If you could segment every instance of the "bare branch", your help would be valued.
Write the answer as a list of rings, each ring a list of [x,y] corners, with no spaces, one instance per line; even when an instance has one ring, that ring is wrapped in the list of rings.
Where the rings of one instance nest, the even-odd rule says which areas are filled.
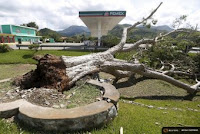
[[[174,85],[181,88],[185,90],[189,93],[192,94],[196,92],[197,90],[197,88],[184,83],[173,78],[162,73],[156,72],[157,71],[147,70],[147,68],[145,72],[141,72],[141,74],[147,77],[149,77],[159,79],[167,82],[172,84],[173,85]]]
[[[154,44],[155,42],[155,40],[153,39],[142,39],[132,44],[126,44],[123,49],[124,50],[120,50],[124,52],[125,52],[135,49],[139,47],[139,45],[144,44]]]
[[[131,71],[137,73],[138,71],[142,71],[144,70],[144,66],[141,64],[135,64],[124,62],[109,61],[105,61],[101,66],[102,70],[104,70],[108,68],[115,68],[117,70],[127,71]]]
[[[132,44],[125,44],[122,50],[121,51],[125,52],[130,51],[139,47],[139,45],[144,44],[154,44],[162,39],[167,36],[173,33],[182,32],[189,32],[187,30],[181,29],[178,29],[174,30],[163,35],[160,33],[161,34],[153,39],[142,39]]]
[[[172,84],[185,90],[189,93],[192,94],[198,91],[198,87],[200,84],[200,82],[197,84],[193,86],[191,86],[175,79],[162,73],[147,69],[142,65],[140,64],[135,64],[120,62],[107,61],[102,65],[101,66],[101,70],[115,69],[123,71],[128,71],[140,74],[147,77],[159,79],[167,82]],[[108,71],[107,71],[108,73],[110,72]],[[174,68],[173,66],[172,68]]]
[[[195,74],[196,79],[194,80],[198,83],[194,85],[191,87],[197,89],[197,93],[198,92],[200,91],[200,81],[198,80],[196,75]]]
[[[151,18],[162,4],[164,2],[161,2],[156,9],[153,10],[150,15],[145,18],[144,17],[142,21],[139,21],[132,25],[129,29],[130,30],[141,24]]]
[[[171,67],[171,69],[167,71],[162,72],[163,74],[167,74],[169,72],[173,72],[175,70],[175,66],[173,64],[169,64]]]
[[[113,55],[117,52],[121,50],[126,42],[127,36],[127,30],[128,28],[127,27],[123,29],[123,32],[121,40],[119,44],[111,48],[106,51],[107,52]]]
[[[174,33],[185,32],[189,32],[187,30],[183,29],[176,29],[174,30],[169,32],[165,34],[160,34],[159,36],[155,37],[155,42],[156,42],[169,35]]]
[[[156,9],[153,10],[150,15],[145,18],[141,21],[139,21],[134,24],[130,27],[127,27],[123,29],[123,32],[121,40],[119,44],[111,48],[106,51],[107,52],[113,55],[117,52],[123,49],[124,44],[125,45],[127,37],[127,32],[128,28],[130,31],[131,29],[136,27],[137,25],[141,24],[145,21],[151,18],[161,5],[163,2],[161,2]]]
[[[159,70],[159,71],[163,71],[164,67],[165,69],[164,62],[159,59],[162,65],[162,66]]]

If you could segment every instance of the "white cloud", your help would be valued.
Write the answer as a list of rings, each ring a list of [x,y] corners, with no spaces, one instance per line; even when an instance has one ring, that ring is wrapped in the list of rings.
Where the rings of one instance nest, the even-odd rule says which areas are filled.
[[[71,25],[84,25],[84,23],[79,19],[78,14],[79,11],[92,10],[127,10],[127,17],[119,23],[128,23],[132,24],[148,14],[160,3],[160,0],[55,0],[10,0],[4,0],[0,0],[0,24],[16,24],[18,25],[23,23],[27,23],[31,21],[35,21],[39,26],[41,28],[47,27],[56,30],[60,30],[65,28]],[[193,25],[200,24],[200,7],[199,9],[200,1],[198,0],[192,0],[188,1],[178,0],[163,0],[163,4],[155,15],[155,18],[159,20],[157,25],[171,25],[174,19],[184,14],[188,15],[188,22]]]

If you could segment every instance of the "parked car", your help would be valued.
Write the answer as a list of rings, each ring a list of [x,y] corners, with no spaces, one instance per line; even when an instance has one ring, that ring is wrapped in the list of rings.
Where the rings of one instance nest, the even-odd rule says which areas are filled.
[[[33,44],[42,44],[42,41],[34,41]]]

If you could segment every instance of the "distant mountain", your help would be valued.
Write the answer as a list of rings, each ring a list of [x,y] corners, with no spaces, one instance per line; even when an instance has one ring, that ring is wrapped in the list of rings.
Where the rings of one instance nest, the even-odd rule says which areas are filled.
[[[172,29],[168,26],[167,25],[163,25],[161,26],[152,26],[150,29],[143,26],[136,27],[132,32],[132,34],[128,34],[132,37],[135,37],[130,35],[135,34],[136,34],[135,36],[138,36],[136,35],[138,34],[142,36],[145,35],[152,35],[154,36],[161,32],[168,32],[174,30]],[[59,31],[57,32],[63,36],[71,36],[83,34],[90,35],[90,32],[88,28],[84,26],[79,26],[73,25],[61,31]],[[124,27],[131,26],[130,24],[120,24],[116,25],[110,32],[109,30],[109,34],[119,37],[121,37],[122,32]]]
[[[166,25],[161,25],[163,26],[152,26],[152,29],[156,29],[165,31],[169,32],[173,30],[173,29]]]
[[[129,24],[119,24],[117,25],[110,31],[109,32],[108,34],[115,35],[113,36],[121,37],[123,30],[124,27],[132,26]]]
[[[61,38],[61,35],[55,31],[52,30],[47,28],[43,28],[45,29],[41,29],[38,31],[38,35],[48,37],[56,39],[54,40],[57,41]]]
[[[73,25],[61,31],[58,31],[58,33],[59,33],[63,36],[71,36],[83,34],[89,35],[90,33],[89,29],[87,27],[81,26],[79,26]]]
[[[144,38],[153,38],[159,34],[160,33],[172,31],[174,29],[172,29],[168,26],[164,25],[162,26],[153,26],[150,28],[148,28],[144,26],[139,26],[135,28],[130,31],[129,30],[128,37],[129,38],[136,40],[146,37]],[[124,27],[131,26],[130,24],[123,24],[121,25],[119,24],[113,28],[108,34],[119,37],[120,38],[121,38],[122,32]]]

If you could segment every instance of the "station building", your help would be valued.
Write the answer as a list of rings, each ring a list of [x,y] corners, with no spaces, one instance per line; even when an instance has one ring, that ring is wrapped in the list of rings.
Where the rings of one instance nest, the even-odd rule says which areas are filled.
[[[33,44],[31,43],[39,41],[41,36],[36,36],[36,33],[37,29],[29,27],[13,25],[0,25],[0,43],[10,43],[27,44]]]
[[[118,23],[126,17],[126,11],[79,11],[79,16],[80,18],[90,30],[92,38],[93,37],[98,37],[98,45],[99,47],[101,43],[101,39],[102,35],[107,35],[108,31],[113,29]]]

